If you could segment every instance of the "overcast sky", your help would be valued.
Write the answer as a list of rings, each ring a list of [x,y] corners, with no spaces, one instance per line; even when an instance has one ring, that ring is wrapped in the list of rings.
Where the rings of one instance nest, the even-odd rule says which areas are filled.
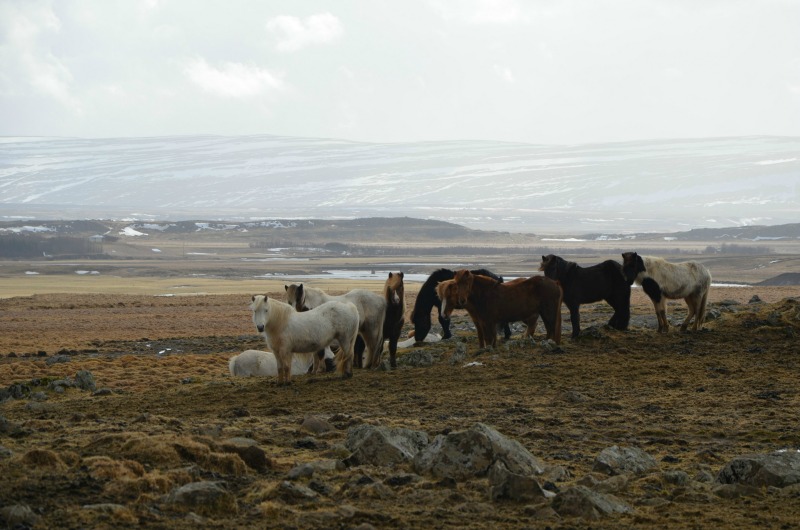
[[[98,137],[200,134],[271,134],[383,142],[464,139],[482,139],[551,144],[667,138],[754,135],[800,135],[800,0],[335,0],[200,0],[0,0],[0,136],[32,135]]]

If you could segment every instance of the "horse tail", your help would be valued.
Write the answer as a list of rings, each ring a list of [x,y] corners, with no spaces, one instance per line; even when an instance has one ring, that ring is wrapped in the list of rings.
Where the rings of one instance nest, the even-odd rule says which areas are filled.
[[[698,327],[704,323],[705,319],[706,310],[708,295],[708,288],[702,295],[697,307],[695,316],[695,320]]]
[[[348,334],[344,341],[340,341],[340,349],[336,356],[337,366],[337,373],[342,377],[352,377],[353,362],[356,339],[359,335],[359,328],[360,318],[358,310],[354,304],[348,302],[343,305],[348,306],[350,319],[349,325],[346,326]]]

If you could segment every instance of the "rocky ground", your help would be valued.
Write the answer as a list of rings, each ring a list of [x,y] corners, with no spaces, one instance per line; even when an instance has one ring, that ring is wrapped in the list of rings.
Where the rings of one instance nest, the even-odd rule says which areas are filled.
[[[583,337],[571,341],[567,319],[561,347],[541,343],[542,328],[534,341],[521,340],[519,333],[493,350],[480,350],[468,317],[455,318],[456,339],[401,351],[396,370],[356,371],[352,379],[342,381],[332,374],[296,377],[289,388],[280,388],[269,378],[231,378],[226,365],[231,354],[264,345],[251,326],[247,295],[182,297],[49,295],[0,300],[0,524],[18,528],[132,526],[182,527],[381,528],[589,528],[792,528],[800,525],[800,436],[798,380],[800,317],[797,287],[712,288],[711,319],[700,332],[657,334],[651,305],[636,290],[631,330],[621,333],[601,325],[611,316],[605,303],[583,306]],[[674,325],[685,315],[681,302],[668,306]]]

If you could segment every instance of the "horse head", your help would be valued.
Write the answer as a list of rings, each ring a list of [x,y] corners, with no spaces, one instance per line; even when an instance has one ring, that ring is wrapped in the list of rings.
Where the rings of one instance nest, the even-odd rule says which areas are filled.
[[[622,272],[626,280],[629,284],[633,283],[640,273],[647,271],[643,260],[636,252],[627,252],[622,253],[623,261]]]
[[[464,307],[459,303],[458,286],[455,280],[447,280],[439,283],[436,288],[436,293],[441,301],[441,313],[445,318],[449,318],[454,309]]]
[[[458,306],[463,307],[466,305],[468,297],[471,292],[474,281],[474,276],[468,269],[461,269],[455,273],[454,281],[457,286]]]
[[[309,309],[305,306],[305,293],[302,282],[301,284],[297,284],[285,285],[285,287],[287,298],[287,303],[295,308],[296,311],[301,312]]]
[[[576,265],[574,262],[569,262],[558,256],[551,254],[546,256],[542,256],[542,261],[538,270],[543,272],[546,277],[550,279],[557,280],[564,278]]]
[[[384,292],[387,302],[397,305],[400,305],[404,299],[404,282],[403,284],[404,273],[402,272],[395,273],[389,272],[384,287]]]
[[[268,299],[267,295],[253,295],[250,307],[252,314],[253,323],[254,323],[259,333],[264,333],[268,318]]]

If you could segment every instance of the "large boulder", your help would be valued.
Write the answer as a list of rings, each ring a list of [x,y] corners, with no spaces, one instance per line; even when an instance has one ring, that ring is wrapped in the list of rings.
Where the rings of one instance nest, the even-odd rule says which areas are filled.
[[[592,490],[584,486],[574,486],[557,494],[552,503],[552,507],[561,517],[578,517],[590,520],[595,520],[614,513],[628,513],[632,511],[631,507],[612,495],[606,495]]]
[[[403,428],[392,428],[363,424],[349,429],[345,445],[352,453],[345,461],[348,466],[360,465],[390,466],[413,461],[418,452],[428,444],[428,437],[426,433]]]
[[[800,451],[794,450],[783,450],[765,454],[758,454],[742,456],[734,459],[722,468],[717,477],[717,481],[723,484],[730,484],[739,483],[758,487],[769,486],[781,488],[794,484],[800,483]]]
[[[658,465],[654,458],[641,449],[634,447],[620,447],[616,445],[605,449],[596,457],[592,470],[597,471],[610,475],[631,474],[638,475],[656,468]]]
[[[544,463],[529,452],[519,443],[504,436],[489,426],[479,423],[469,429],[437,436],[432,443],[414,458],[414,467],[418,473],[429,473],[439,478],[451,478],[457,480],[463,480],[475,477],[485,476],[491,466],[498,461],[502,462],[507,470],[514,474],[525,476],[538,475],[545,471]]]

